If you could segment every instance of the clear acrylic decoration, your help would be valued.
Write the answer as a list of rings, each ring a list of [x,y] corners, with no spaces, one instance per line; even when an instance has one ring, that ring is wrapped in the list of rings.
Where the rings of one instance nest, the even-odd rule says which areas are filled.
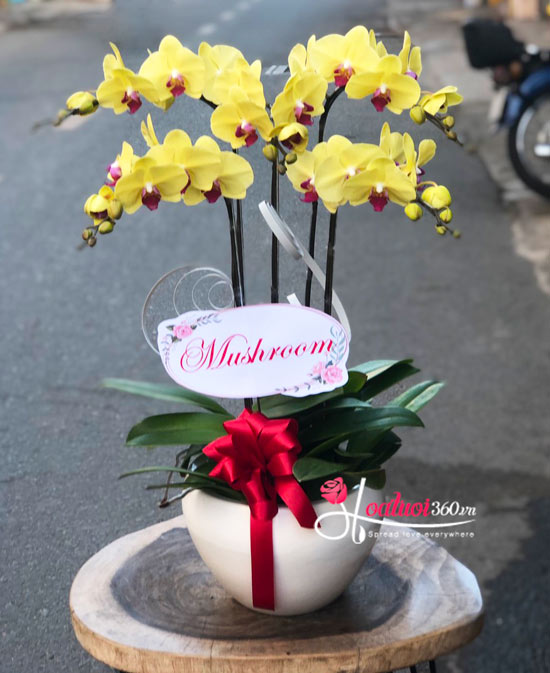
[[[232,307],[234,303],[234,296],[231,281],[227,275],[215,268],[188,265],[174,269],[163,276],[154,284],[145,301],[142,312],[142,329],[147,343],[158,354],[157,341],[157,328],[162,321],[192,310],[221,310]]]

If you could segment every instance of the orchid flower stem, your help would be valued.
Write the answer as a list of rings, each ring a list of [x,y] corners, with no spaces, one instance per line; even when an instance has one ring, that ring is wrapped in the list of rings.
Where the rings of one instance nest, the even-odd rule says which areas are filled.
[[[333,104],[340,95],[344,91],[344,87],[339,87],[326,97],[324,105],[324,111],[321,116],[319,122],[318,143],[323,142],[327,118]],[[315,257],[315,246],[316,230],[318,210],[318,202],[314,201],[312,205],[312,211],[310,223],[309,240],[309,253],[314,260]],[[308,268],[306,279],[305,296],[305,305],[310,307],[311,303],[312,276],[313,277],[312,271]],[[327,301],[325,296],[325,306]]]
[[[456,136],[456,132],[453,137],[449,136],[450,130],[446,128],[442,121],[438,116],[425,112],[427,120],[441,130],[448,138],[462,147],[463,143]]]
[[[237,265],[241,290],[242,302],[243,306],[246,302],[245,297],[244,263],[243,226],[242,203],[241,199],[235,199],[236,211],[236,235],[237,257]],[[238,154],[237,150],[233,148],[233,154]]]
[[[318,208],[318,201],[314,201],[312,204],[312,208],[310,226],[308,251],[313,259],[315,255],[315,250],[316,228]],[[305,295],[304,303],[306,307],[311,305],[311,295],[313,274],[312,270],[308,267],[306,280]]]
[[[339,87],[326,97],[324,105],[324,111],[320,117],[319,126],[319,130],[318,143],[323,142],[324,138],[325,127],[329,112],[333,104],[345,89],[345,87]]]
[[[420,198],[417,198],[413,201],[422,207],[422,208],[427,210],[436,220],[436,226],[443,227],[448,233],[452,234],[456,238],[460,237],[460,232],[448,226],[448,224],[442,221],[440,217],[440,210],[434,208],[428,204]]]
[[[278,240],[275,234],[272,234],[271,255],[271,303],[279,303],[279,253]],[[278,212],[279,202],[279,174],[277,166],[278,161],[273,161],[272,166],[271,195],[271,203],[274,209]]]
[[[326,270],[324,301],[324,312],[331,316],[332,306],[332,296],[333,278],[334,266],[335,246],[337,217],[337,211],[330,215],[329,235],[327,251]]]
[[[243,306],[246,302],[245,295],[244,266],[244,256],[243,233],[242,201],[236,198],[236,239],[238,258],[238,270],[242,296],[242,300]]]
[[[237,239],[235,221],[233,210],[233,203],[231,199],[226,198],[224,199],[226,206],[228,215],[230,236],[231,260],[231,276],[235,306],[243,306],[243,298],[239,271],[238,254]]]
[[[213,109],[216,109],[217,107],[218,106],[214,103],[208,100],[203,96],[201,96],[199,100],[205,103],[210,107]]]
[[[233,200],[226,198],[224,199],[226,206],[229,220],[231,253],[231,274],[235,304],[238,308],[244,305],[244,297],[242,281],[242,277],[239,270],[239,251],[237,230],[233,210]],[[252,398],[244,398],[244,406],[248,411],[252,411],[253,403]],[[237,214],[239,211],[239,204],[237,201]]]

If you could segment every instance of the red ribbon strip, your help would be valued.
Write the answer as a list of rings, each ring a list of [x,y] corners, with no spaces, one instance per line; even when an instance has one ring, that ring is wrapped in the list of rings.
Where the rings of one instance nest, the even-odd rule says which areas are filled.
[[[274,611],[275,603],[272,521],[278,512],[277,495],[284,501],[302,528],[313,528],[317,517],[311,502],[293,475],[292,469],[301,448],[297,438],[298,424],[294,419],[269,419],[259,412],[251,412],[245,409],[237,419],[225,422],[224,427],[228,434],[213,441],[202,450],[206,455],[217,462],[209,475],[224,480],[233,488],[240,491],[245,495],[251,511],[250,527],[253,606]]]

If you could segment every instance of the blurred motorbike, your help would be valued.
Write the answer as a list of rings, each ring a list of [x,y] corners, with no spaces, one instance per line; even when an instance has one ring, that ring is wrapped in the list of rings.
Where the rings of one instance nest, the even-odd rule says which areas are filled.
[[[490,120],[502,128],[508,128],[508,150],[513,165],[518,175],[529,188],[550,199],[550,51],[518,41],[508,26],[501,22],[485,19],[472,19],[462,26],[467,53],[471,66],[477,69],[492,68],[493,78],[497,92],[491,105]]]

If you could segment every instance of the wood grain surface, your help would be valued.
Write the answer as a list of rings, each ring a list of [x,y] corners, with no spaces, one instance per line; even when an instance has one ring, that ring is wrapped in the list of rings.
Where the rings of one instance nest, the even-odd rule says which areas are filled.
[[[84,565],[73,582],[70,598],[71,614],[76,636],[84,648],[98,660],[128,673],[216,672],[223,673],[379,673],[435,658],[470,642],[482,627],[482,602],[475,576],[442,548],[409,529],[381,528],[381,532],[392,537],[381,537],[355,581],[339,599],[321,611],[299,617],[276,617],[251,611],[232,600],[214,580],[196,552],[181,516],[121,538],[101,550]]]

